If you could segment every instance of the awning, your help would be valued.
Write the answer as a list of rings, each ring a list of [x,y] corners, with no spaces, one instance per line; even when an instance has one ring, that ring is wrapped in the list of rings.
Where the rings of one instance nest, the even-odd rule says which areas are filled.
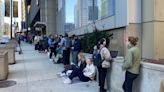
[[[42,28],[46,27],[46,23],[44,22],[36,22],[34,25],[34,27],[37,27]]]

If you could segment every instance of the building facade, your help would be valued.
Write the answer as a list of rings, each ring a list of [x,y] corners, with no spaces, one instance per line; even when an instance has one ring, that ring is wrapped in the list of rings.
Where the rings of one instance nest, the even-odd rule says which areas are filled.
[[[5,34],[9,36],[10,38],[12,34],[12,37],[14,37],[16,32],[21,31],[21,15],[22,17],[21,10],[21,1],[23,0],[12,0],[12,2],[9,0],[4,0],[5,4],[4,9],[5,7],[5,11],[4,24],[4,30]],[[12,17],[12,23],[11,22],[11,15]],[[11,5],[12,3],[12,7]],[[11,27],[11,23],[12,25]],[[12,27],[12,31],[11,30]]]
[[[21,14],[22,12],[21,17],[21,29],[23,32],[27,31],[26,24],[26,4],[25,0],[21,0]]]
[[[0,29],[1,27],[0,32],[0,38],[3,34],[4,30],[4,18],[5,12],[4,3],[5,5],[4,0],[0,0]]]
[[[163,13],[164,6],[163,8],[162,4],[164,1],[160,0],[149,0],[151,1],[145,0],[98,0],[97,2],[100,2],[100,7],[98,7],[98,19],[94,21],[96,22],[94,24],[88,23],[89,15],[88,11],[89,1],[85,0],[77,0],[77,4],[75,7],[74,16],[75,14],[74,20],[75,18],[75,25],[76,29],[72,31],[69,32],[70,35],[74,34],[81,35],[85,34],[87,29],[87,33],[92,33],[95,29],[94,25],[95,26],[96,26],[98,30],[102,31],[106,30],[109,34],[113,33],[113,39],[111,39],[110,48],[110,50],[115,50],[119,51],[119,56],[124,56],[126,55],[127,47],[127,40],[128,36],[135,36],[139,37],[139,41],[138,46],[141,50],[142,54],[142,58],[149,59],[164,59],[164,47],[164,43],[161,42],[164,38],[162,35],[164,31],[163,32],[164,28],[164,11]],[[52,2],[49,0],[49,5],[47,1],[46,3],[45,1],[45,7],[52,7],[50,8],[45,8],[46,12],[42,14],[46,14],[45,19],[48,27],[53,29],[46,30],[49,32],[61,34],[65,33],[63,32],[65,23],[65,11],[64,7],[65,5],[65,0],[61,3],[60,0],[55,0]],[[96,7],[96,0],[95,1],[95,5]],[[59,7],[54,6],[54,4]],[[42,10],[41,8],[40,11]]]
[[[59,34],[64,34],[66,30],[65,31],[66,17],[66,1],[64,0],[56,0],[57,5],[58,7],[56,13],[56,33]]]
[[[108,33],[113,33],[113,39],[111,39],[110,50],[115,50],[119,51],[119,56],[125,56],[127,50],[126,45],[127,47],[127,40],[128,36],[135,36],[139,37],[139,42],[138,46],[141,50],[142,54],[142,58],[149,59],[164,59],[164,47],[164,43],[160,42],[164,40],[164,36],[162,36],[164,28],[164,19],[164,15],[162,3],[164,3],[164,1],[160,0],[132,0],[123,0],[125,1],[119,0],[103,0],[102,5],[105,1],[109,1],[108,5],[107,4],[105,9],[108,9],[109,12],[103,11],[102,9],[101,14],[102,16],[109,13],[110,16],[106,16],[105,18],[100,19],[95,22],[95,25],[100,31],[107,30]],[[85,33],[86,31],[84,30],[88,30],[87,33],[92,33],[94,29],[94,27],[88,24],[87,26],[84,26],[77,29],[73,31],[69,32],[70,35],[76,33],[77,35],[81,35]],[[107,7],[110,5],[111,8]],[[106,6],[101,6],[101,7],[105,7]]]
[[[75,6],[75,11],[74,9],[75,13],[75,16],[74,14],[75,18],[75,27],[77,28],[87,25],[88,23],[92,23],[94,21],[92,20],[97,20],[98,18],[98,11],[97,0],[92,1],[94,0],[77,0],[77,4]],[[93,10],[93,5],[94,5],[94,9]],[[94,4],[93,3],[94,1]]]
[[[65,32],[67,32],[75,30],[75,24],[71,23],[66,23],[65,26]]]
[[[45,35],[46,33],[47,35],[56,33],[56,11],[57,7],[56,4],[56,0],[27,0],[28,3],[30,3],[29,19],[30,20],[29,22],[31,29],[32,33],[34,31],[43,31]],[[37,30],[38,29],[40,30]]]

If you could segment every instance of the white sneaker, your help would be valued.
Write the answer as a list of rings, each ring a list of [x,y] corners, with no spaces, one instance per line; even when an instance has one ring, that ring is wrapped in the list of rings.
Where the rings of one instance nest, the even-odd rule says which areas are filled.
[[[53,60],[54,59],[50,59],[48,60],[52,62]]]
[[[60,76],[62,73],[63,72],[60,72],[56,74]]]
[[[73,82],[68,78],[69,77],[65,78],[63,82],[66,84],[71,84]]]
[[[61,77],[63,77],[67,75],[65,73],[61,73],[60,76]]]
[[[56,74],[61,77],[65,77],[67,75],[64,73],[60,72]]]

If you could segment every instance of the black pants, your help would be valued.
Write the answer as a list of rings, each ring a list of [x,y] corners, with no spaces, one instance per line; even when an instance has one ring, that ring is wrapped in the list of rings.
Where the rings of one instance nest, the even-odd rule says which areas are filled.
[[[39,44],[37,44],[39,43],[35,44],[35,50],[39,50]]]
[[[50,47],[50,58],[51,60],[53,53],[56,57],[56,48],[52,47]]]
[[[77,68],[74,68],[70,76],[69,77],[71,80],[76,77],[79,77],[80,81],[87,82],[91,79],[90,78],[85,76],[84,75],[81,69]]]
[[[69,70],[74,70],[76,67],[77,69],[76,65],[70,65],[66,67],[62,72],[63,73],[65,73]]]
[[[105,81],[107,73],[107,68],[102,68],[102,66],[98,66],[100,67],[96,67],[98,68],[99,78],[99,82],[100,90],[103,90],[104,88]]]
[[[63,50],[63,59],[64,65],[69,65],[70,61],[70,49],[65,49],[67,50]]]
[[[123,88],[124,92],[132,92],[133,82],[137,77],[139,75],[131,73],[127,71],[126,70],[124,85],[123,83]]]
[[[43,51],[44,50],[43,45],[44,44],[39,44],[39,51]]]

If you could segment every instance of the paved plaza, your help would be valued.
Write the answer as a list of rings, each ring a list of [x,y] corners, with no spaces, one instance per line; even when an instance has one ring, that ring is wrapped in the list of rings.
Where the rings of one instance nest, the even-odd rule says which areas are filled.
[[[17,63],[13,65],[10,65],[9,68],[10,73],[9,74],[8,80],[12,80],[17,82],[17,84],[11,87],[4,88],[0,88],[0,92],[98,92],[98,86],[97,82],[91,81],[93,82],[81,82],[77,80],[79,79],[75,79],[73,84],[65,84],[63,83],[63,79],[57,76],[56,74],[62,70],[63,70],[63,65],[61,64],[53,64],[53,62],[50,62],[48,57],[46,54],[42,53],[38,53],[38,52],[34,50],[34,46],[29,44],[24,43],[22,44],[23,54],[19,55],[17,51],[16,54],[16,61]]]

